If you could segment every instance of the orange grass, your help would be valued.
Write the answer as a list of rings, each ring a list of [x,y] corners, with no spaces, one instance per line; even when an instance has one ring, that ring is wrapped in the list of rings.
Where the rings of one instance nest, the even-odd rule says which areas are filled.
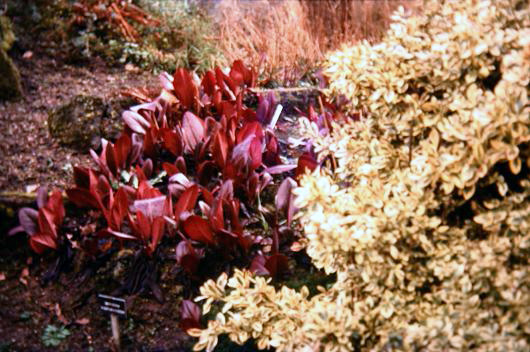
[[[251,65],[260,68],[260,74],[267,78],[272,78],[284,81],[297,80],[299,75],[306,72],[322,58],[322,53],[308,30],[306,21],[301,4],[297,1],[282,1],[262,0],[252,1],[224,0],[218,5],[217,12],[220,35],[220,45],[225,58],[230,62],[235,59],[242,58]]]
[[[351,43],[361,39],[376,41],[382,36],[388,27],[391,13],[401,5],[407,8],[414,8],[418,0],[256,0],[252,1],[236,0],[223,0],[216,6],[216,21],[220,31],[219,46],[228,62],[242,58],[251,65],[259,68],[263,78],[279,80],[285,85],[293,84],[309,71],[317,67],[327,51],[338,49],[343,43]]]
[[[306,19],[310,22],[309,29],[314,38],[318,41],[319,45],[326,50],[334,50],[338,48],[343,44],[349,44],[359,40],[366,39],[373,42],[378,40],[384,35],[390,24],[392,14],[400,5],[407,9],[413,9],[418,7],[418,1],[414,0],[306,0],[300,0]]]

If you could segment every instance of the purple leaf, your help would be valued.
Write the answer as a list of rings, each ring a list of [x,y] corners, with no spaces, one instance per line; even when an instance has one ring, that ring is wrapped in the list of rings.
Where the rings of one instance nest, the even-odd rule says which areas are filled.
[[[132,111],[136,113],[141,110],[146,110],[150,111],[155,112],[157,108],[160,108],[160,104],[156,100],[152,102],[149,102],[137,105],[130,108],[130,111]]]
[[[173,88],[173,77],[165,71],[159,74],[159,80],[163,88],[169,91],[171,91]]]
[[[265,266],[266,261],[266,257],[262,255],[257,255],[252,261],[250,267],[250,271],[251,271],[257,275],[268,275],[270,274],[268,270]]]
[[[278,189],[275,199],[275,204],[278,211],[286,209],[287,217],[287,222],[288,226],[290,226],[294,213],[296,209],[294,205],[294,196],[291,191],[297,186],[297,183],[292,179],[288,177],[283,181]]]
[[[39,187],[37,191],[37,197],[36,199],[37,205],[39,209],[45,206],[48,200],[48,192],[46,188],[47,187]]]
[[[183,300],[180,310],[180,326],[182,330],[186,331],[193,328],[200,328],[200,323],[199,323],[201,312],[199,306],[190,300]]]
[[[38,232],[38,211],[34,209],[25,207],[20,209],[18,213],[19,222],[22,227],[27,234],[31,236]]]
[[[25,232],[25,229],[20,225],[9,230],[8,234],[6,235],[11,236],[12,236],[18,233]]]
[[[263,172],[265,173],[266,172],[270,174],[279,174],[290,171],[296,168],[297,168],[297,164],[288,164],[284,165],[278,165],[266,168]]]
[[[145,134],[147,129],[150,127],[150,124],[143,116],[136,112],[128,110],[130,111],[123,111],[122,118],[127,125],[132,131],[141,134]]]

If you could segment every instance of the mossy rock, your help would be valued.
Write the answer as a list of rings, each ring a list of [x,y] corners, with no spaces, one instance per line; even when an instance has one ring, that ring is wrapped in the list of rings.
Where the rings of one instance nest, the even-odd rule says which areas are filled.
[[[96,149],[100,146],[101,138],[114,139],[118,136],[122,126],[121,121],[121,112],[131,105],[131,101],[126,99],[118,99],[105,103],[100,97],[79,95],[72,98],[68,103],[50,111],[48,115],[48,125],[50,133],[60,144],[81,151],[86,151],[90,148]]]
[[[15,40],[15,36],[13,31],[11,22],[9,18],[5,16],[0,16],[0,49],[6,51],[10,50]]]
[[[20,79],[20,75],[15,65],[4,50],[0,48],[0,100],[7,100],[14,99],[18,98],[22,96],[22,89]]]

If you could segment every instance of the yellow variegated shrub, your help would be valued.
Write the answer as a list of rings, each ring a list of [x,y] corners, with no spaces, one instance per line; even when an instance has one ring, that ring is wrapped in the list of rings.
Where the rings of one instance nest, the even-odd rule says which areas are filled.
[[[379,44],[362,43],[333,54],[328,58],[326,70],[330,78],[330,95],[348,97],[350,111],[366,109],[369,115],[361,121],[334,126],[332,135],[322,136],[305,120],[302,125],[322,158],[332,153],[337,163],[335,170],[323,169],[304,176],[296,193],[306,237],[306,250],[316,267],[337,275],[336,284],[311,298],[306,288],[299,292],[283,287],[277,290],[264,279],[243,271],[208,282],[200,289],[206,313],[213,302],[221,310],[206,329],[189,331],[200,339],[194,348],[212,350],[219,334],[228,334],[233,341],[241,343],[250,338],[255,339],[259,348],[275,347],[277,351],[426,350],[526,351],[530,349],[530,14],[528,1],[505,0],[487,1],[461,0],[457,1],[425,1],[422,15],[411,17],[398,11],[386,38]]]

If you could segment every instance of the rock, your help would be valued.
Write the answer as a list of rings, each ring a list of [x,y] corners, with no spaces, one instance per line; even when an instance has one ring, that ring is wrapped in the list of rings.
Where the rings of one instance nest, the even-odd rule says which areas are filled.
[[[22,89],[20,79],[20,75],[17,68],[4,50],[0,48],[0,100],[7,100],[20,98],[22,95]]]
[[[51,136],[58,140],[60,144],[83,151],[95,146],[97,144],[96,140],[100,138],[100,132],[101,120],[105,113],[106,109],[105,105],[102,99],[97,97],[78,95],[73,98],[70,102],[52,111],[48,115],[48,125]]]
[[[15,36],[12,27],[11,23],[8,17],[4,16],[0,16],[0,49],[7,51],[6,52],[10,50],[15,40]]]
[[[22,89],[20,81],[20,76],[18,70],[13,62],[6,53],[12,46],[15,40],[15,36],[9,18],[5,16],[0,16],[0,101],[14,99],[18,98],[22,96]]]
[[[101,138],[114,139],[118,136],[122,128],[121,117],[121,112],[131,105],[130,100],[117,99],[106,103],[101,98],[92,96],[79,95],[72,98],[68,103],[50,111],[48,114],[48,125],[50,133],[60,144],[86,153],[89,148],[98,149],[101,142]]]

